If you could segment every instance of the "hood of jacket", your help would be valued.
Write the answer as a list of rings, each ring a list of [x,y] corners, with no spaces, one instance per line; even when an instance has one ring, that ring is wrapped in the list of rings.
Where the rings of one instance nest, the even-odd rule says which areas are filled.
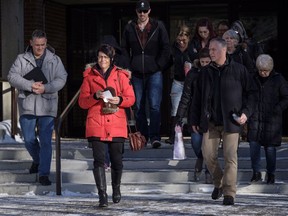
[[[122,51],[114,36],[112,35],[104,35],[102,42],[102,44],[106,44],[112,46],[118,54],[122,54]]]
[[[236,20],[236,21],[232,23],[231,28],[232,29],[237,32],[240,38],[239,43],[241,43],[248,39],[248,36],[243,24],[240,20]]]

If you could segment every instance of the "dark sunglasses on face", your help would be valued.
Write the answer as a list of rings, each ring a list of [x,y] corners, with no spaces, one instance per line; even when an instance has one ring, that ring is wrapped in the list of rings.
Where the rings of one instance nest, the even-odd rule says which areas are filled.
[[[140,15],[143,11],[144,14],[148,13],[149,10],[137,10],[137,11]]]

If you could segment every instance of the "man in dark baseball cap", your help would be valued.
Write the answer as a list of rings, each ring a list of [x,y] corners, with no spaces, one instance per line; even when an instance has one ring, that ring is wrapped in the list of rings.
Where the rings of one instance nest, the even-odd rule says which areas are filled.
[[[162,99],[163,79],[162,72],[168,64],[170,53],[170,43],[168,34],[163,22],[149,17],[151,10],[149,2],[146,0],[138,0],[135,9],[138,18],[136,18],[127,23],[123,32],[122,42],[121,45],[125,53],[129,57],[130,63],[129,69],[132,71],[132,78],[131,80],[135,89],[135,95],[137,100],[136,104],[136,125],[139,130],[145,137],[147,141],[149,140],[153,148],[159,148],[161,144],[160,128],[161,124],[161,110],[160,110]],[[146,114],[146,105],[149,105],[149,113],[150,121],[148,125]],[[146,104],[146,95],[148,99]]]
[[[146,0],[141,0],[137,2],[136,5],[136,10],[142,11],[143,10],[149,10],[150,9],[150,5],[148,1]]]

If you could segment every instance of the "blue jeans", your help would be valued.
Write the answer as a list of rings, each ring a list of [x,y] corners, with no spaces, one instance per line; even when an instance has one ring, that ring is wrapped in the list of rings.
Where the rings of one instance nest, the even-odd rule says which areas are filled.
[[[34,163],[39,164],[38,170],[39,176],[49,176],[50,172],[52,153],[52,134],[54,127],[54,117],[48,116],[21,115],[19,120],[25,143],[26,148],[32,158]]]
[[[191,141],[192,147],[197,158],[202,159],[203,159],[202,150],[201,151],[202,143],[202,136],[203,138],[202,134],[192,132],[191,135]]]
[[[193,149],[195,154],[198,159],[203,159],[202,148],[202,141],[203,135],[199,133],[196,133],[192,132],[191,135],[191,141],[192,149]],[[205,173],[209,173],[209,172],[206,165],[205,166]]]
[[[136,98],[136,113],[135,113],[137,129],[145,136],[147,141],[148,141],[150,137],[151,144],[155,140],[160,141],[161,137],[160,136],[161,114],[160,110],[161,106],[163,85],[163,78],[161,71],[151,74],[144,75],[143,78],[133,77],[132,76],[132,80]],[[146,99],[148,99],[149,108],[148,106],[150,122],[148,126],[146,111]]]
[[[171,116],[176,116],[178,107],[180,102],[184,86],[184,82],[179,81],[175,80],[173,80],[170,96],[171,98],[171,106],[172,104],[171,111]]]
[[[250,151],[251,165],[254,173],[255,172],[260,172],[261,168],[261,144],[258,142],[251,142],[249,143],[250,147]],[[266,167],[267,173],[271,174],[275,174],[276,166],[276,147],[270,146],[268,147],[264,147],[265,154],[266,158]]]

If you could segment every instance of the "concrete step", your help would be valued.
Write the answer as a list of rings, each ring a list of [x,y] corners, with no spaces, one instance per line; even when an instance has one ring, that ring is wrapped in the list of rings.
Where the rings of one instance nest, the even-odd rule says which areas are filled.
[[[163,182],[158,182],[156,183],[121,183],[121,192],[124,197],[126,193],[127,194],[161,194],[202,193],[206,193],[211,194],[213,190],[214,186],[211,184],[204,184],[191,182],[181,183],[169,183],[163,184]],[[39,195],[50,194],[56,194],[56,186],[54,183],[49,186],[43,186],[38,183],[25,183],[19,184],[0,184],[0,194],[18,195],[33,194]],[[242,182],[237,184],[237,194],[269,194],[288,195],[288,184],[277,182],[273,185],[268,185],[264,183],[255,184],[251,184],[244,182]],[[83,184],[63,183],[61,186],[62,194],[66,192],[72,192],[82,194],[97,194],[97,191],[95,183],[89,184]],[[112,192],[111,184],[107,182],[107,192],[110,200]]]
[[[197,158],[187,158],[184,160],[177,160],[161,158],[150,158],[148,161],[147,158],[124,158],[123,160],[124,170],[146,170],[150,169],[153,170],[164,169],[171,170],[169,169],[182,170],[194,170],[195,165]],[[93,158],[89,159],[61,159],[61,168],[63,171],[76,170],[93,170]],[[26,170],[28,171],[31,165],[31,159],[27,160],[0,160],[0,170]],[[238,157],[238,169],[251,169],[251,162],[249,157]],[[283,169],[287,168],[288,161],[288,157],[277,157],[277,169]],[[55,171],[57,165],[54,158],[51,163],[51,171]],[[261,161],[262,167],[266,167],[266,161],[265,157],[261,157]],[[223,158],[219,158],[221,165],[225,164]],[[205,163],[202,168],[205,169]]]
[[[144,149],[140,151],[135,152],[131,151],[128,143],[125,142],[124,159],[131,158],[159,158],[172,159],[173,155],[173,145],[168,145],[163,143],[160,149],[154,149],[149,146]],[[61,159],[85,159],[92,158],[92,149],[88,148],[86,143],[73,142],[69,141],[70,142],[63,142],[61,145]],[[31,159],[23,144],[0,144],[0,160],[27,160]],[[240,157],[249,158],[250,154],[249,145],[247,142],[242,142],[239,144],[238,155]],[[288,157],[288,144],[283,142],[282,146],[277,148],[277,157]],[[190,141],[186,141],[185,148],[186,156],[189,158],[196,158],[193,150],[191,147]],[[219,148],[219,157],[223,157],[223,150]],[[53,158],[55,158],[55,144],[53,144]],[[262,157],[265,156],[263,148],[261,150]]]
[[[128,143],[125,144],[124,163],[124,168],[122,182],[122,191],[141,193],[165,193],[212,192],[213,186],[204,184],[205,180],[204,169],[199,182],[193,182],[194,178],[194,169],[196,158],[188,139],[185,145],[187,159],[179,161],[177,160],[172,160],[173,152],[173,145],[163,144],[160,149],[153,149],[149,146],[138,152],[132,152],[129,147]],[[53,152],[53,158],[51,166],[51,173],[50,178],[53,183],[51,186],[44,186],[37,184],[37,174],[28,174],[31,163],[31,159],[23,144],[0,144],[0,193],[17,194],[23,194],[33,192],[36,194],[41,194],[56,191],[55,180],[55,149]],[[61,144],[62,191],[69,190],[69,191],[83,193],[96,192],[96,188],[92,171],[93,166],[92,151],[87,146],[87,141],[68,141]],[[281,147],[277,149],[277,162],[276,185],[265,185],[265,171],[262,172],[263,181],[259,184],[253,185],[249,184],[252,173],[250,166],[249,147],[248,143],[243,142],[239,144],[238,155],[239,160],[238,179],[238,191],[245,193],[256,193],[260,192],[271,193],[279,193],[288,194],[287,189],[288,177],[287,173],[288,151],[288,144],[284,142]],[[264,171],[266,163],[263,150],[262,151],[262,166]],[[112,181],[108,170],[106,173],[108,185]],[[223,165],[223,159],[222,150],[220,149],[218,154]]]
[[[123,170],[122,181],[124,183],[150,183],[163,182],[163,184],[170,183],[179,183],[194,182],[194,170],[180,170],[150,169],[138,171],[132,170]],[[16,170],[12,171],[1,171],[0,180],[0,184],[9,183],[30,183],[37,182],[37,174],[29,174],[26,169],[22,171]],[[61,175],[63,183],[88,184],[94,183],[94,179],[93,175],[92,170],[85,170],[63,171],[63,169]],[[243,169],[238,169],[238,182],[250,182],[252,175],[251,170]],[[288,169],[278,169],[275,174],[276,178],[276,181],[284,182],[288,183],[288,177],[287,173]],[[51,172],[50,177],[51,182],[55,182],[56,177],[55,172]],[[200,182],[205,182],[205,175],[203,171],[200,177]],[[106,175],[107,181],[111,181],[110,171],[107,171]],[[265,180],[266,174],[263,170],[262,175],[263,181]]]

